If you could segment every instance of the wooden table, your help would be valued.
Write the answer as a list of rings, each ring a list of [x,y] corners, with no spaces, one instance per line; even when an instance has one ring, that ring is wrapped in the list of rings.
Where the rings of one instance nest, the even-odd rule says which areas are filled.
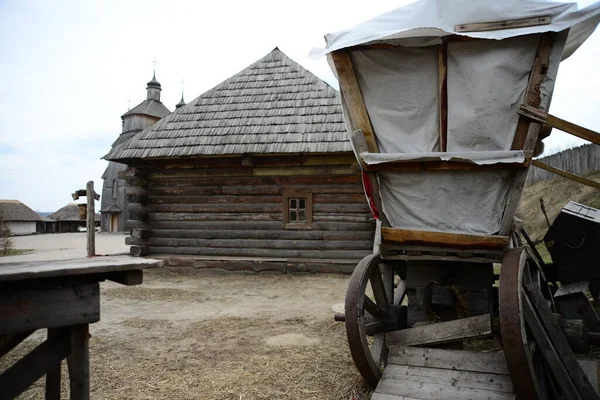
[[[100,299],[99,282],[109,280],[130,286],[142,284],[143,269],[162,265],[163,261],[125,256],[107,256],[71,260],[31,262],[0,264],[0,359],[38,329],[47,329],[47,339],[0,375],[0,399],[13,399],[46,374],[45,399],[60,399],[61,360],[67,359],[69,374],[71,399],[89,399],[89,324],[100,320]]]

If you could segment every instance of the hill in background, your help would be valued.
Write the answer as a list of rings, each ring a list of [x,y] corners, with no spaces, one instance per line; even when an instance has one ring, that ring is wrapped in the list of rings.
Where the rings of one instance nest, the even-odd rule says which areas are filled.
[[[547,231],[548,227],[543,214],[540,208],[540,198],[543,198],[551,225],[563,206],[567,204],[571,200],[588,206],[600,209],[600,191],[596,189],[559,176],[558,178],[535,182],[526,186],[523,193],[519,210],[516,215],[525,222],[525,229],[532,239],[537,242],[543,238]],[[600,170],[588,172],[584,176],[595,181],[600,182]]]

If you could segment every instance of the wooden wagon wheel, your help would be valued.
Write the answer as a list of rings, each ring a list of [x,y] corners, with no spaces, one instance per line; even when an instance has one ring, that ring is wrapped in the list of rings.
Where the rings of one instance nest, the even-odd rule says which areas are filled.
[[[387,361],[387,348],[385,333],[405,328],[406,314],[405,307],[400,306],[404,298],[406,291],[405,281],[399,280],[394,290],[394,273],[391,267],[380,268],[382,261],[379,254],[372,254],[361,260],[355,269],[349,283],[345,300],[345,317],[348,342],[354,363],[368,385],[375,388],[382,374],[382,370]]]
[[[500,275],[500,295],[499,299],[500,327],[505,356],[515,390],[519,399],[549,399],[558,398],[560,380],[566,378],[560,374],[553,374],[547,360],[548,356],[543,354],[543,350],[549,352],[546,340],[546,331],[535,312],[526,291],[535,290],[550,312],[555,312],[551,289],[535,256],[527,246],[507,250],[503,260]],[[560,357],[551,348],[558,360]]]

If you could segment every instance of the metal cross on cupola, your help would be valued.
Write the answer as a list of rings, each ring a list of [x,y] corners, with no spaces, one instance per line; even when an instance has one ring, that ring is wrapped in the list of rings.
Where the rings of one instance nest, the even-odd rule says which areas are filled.
[[[94,181],[89,181],[86,186],[86,189],[82,189],[75,191],[72,195],[73,200],[77,200],[81,197],[87,197],[86,213],[85,211],[86,219],[87,243],[87,256],[90,257],[95,256],[95,207],[94,200],[99,200],[101,196],[94,191]],[[81,212],[80,214],[80,219],[83,219]]]

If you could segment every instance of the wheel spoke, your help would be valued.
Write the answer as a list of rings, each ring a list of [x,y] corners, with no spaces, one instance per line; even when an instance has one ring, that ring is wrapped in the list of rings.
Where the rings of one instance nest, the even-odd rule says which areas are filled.
[[[376,365],[380,367],[382,362],[382,356],[384,351],[384,347],[385,335],[382,333],[380,333],[375,335],[374,339],[373,344],[370,348],[371,354],[374,361]]]
[[[370,277],[370,281],[373,292],[377,305],[385,310],[388,308],[388,303],[384,285],[380,270],[377,265],[375,266],[372,273]]]
[[[364,300],[364,304],[363,306],[366,311],[373,316],[383,318],[386,314],[375,302],[365,295]]]

